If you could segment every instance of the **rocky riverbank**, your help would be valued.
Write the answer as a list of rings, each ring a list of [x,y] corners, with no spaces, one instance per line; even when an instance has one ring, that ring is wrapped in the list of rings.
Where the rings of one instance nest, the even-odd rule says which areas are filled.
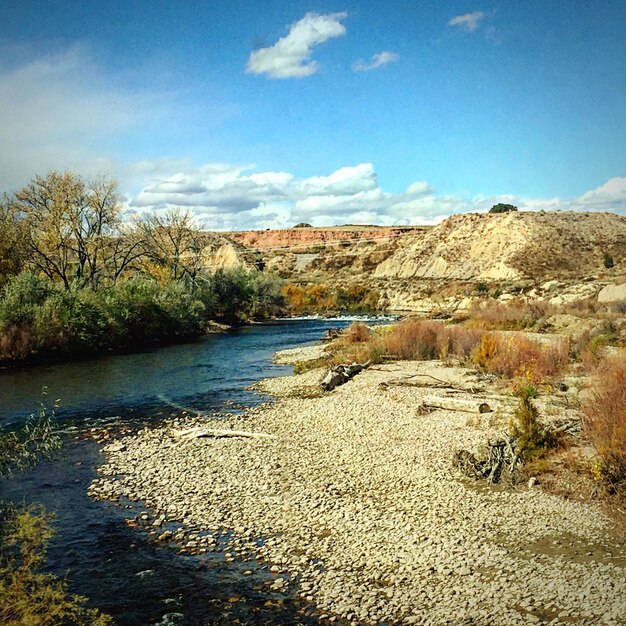
[[[355,624],[626,624],[626,537],[617,535],[609,518],[596,506],[568,501],[528,487],[515,490],[492,489],[467,482],[451,465],[452,452],[459,448],[475,451],[500,427],[497,413],[479,416],[441,410],[425,412],[422,398],[433,391],[428,382],[446,381],[458,388],[477,388],[481,383],[471,371],[432,363],[394,363],[372,367],[329,394],[317,392],[322,371],[264,381],[258,388],[278,396],[275,403],[222,419],[180,420],[124,438],[107,448],[107,461],[90,490],[93,497],[114,500],[124,497],[143,502],[153,510],[153,534],[175,539],[189,552],[224,550],[228,559],[256,558],[271,576],[268,591],[292,590],[316,606],[324,621],[343,618]],[[197,437],[193,428],[247,431],[272,437]],[[161,527],[177,520],[183,525],[174,535]],[[301,351],[283,355],[282,360],[304,357]]]

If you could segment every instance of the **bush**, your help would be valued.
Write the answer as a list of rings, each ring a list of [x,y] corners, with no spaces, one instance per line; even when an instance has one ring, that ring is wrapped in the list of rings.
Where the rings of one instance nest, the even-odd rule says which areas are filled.
[[[372,332],[366,324],[359,322],[354,322],[343,333],[342,337],[346,342],[350,344],[368,342],[372,337]]]
[[[626,354],[610,360],[598,371],[588,400],[583,404],[584,430],[594,446],[599,457],[598,474],[612,489],[625,491],[626,485]]]
[[[510,204],[502,203],[494,204],[489,211],[489,213],[504,213],[514,211],[518,211],[518,207],[514,205]]]
[[[554,447],[556,441],[550,431],[540,422],[538,412],[532,401],[537,395],[536,386],[527,382],[516,389],[516,394],[519,398],[519,404],[509,424],[511,435],[516,438],[516,449],[525,461],[532,457],[541,456],[546,449]]]
[[[478,330],[447,326],[440,322],[424,320],[407,320],[400,323],[384,336],[383,343],[388,354],[403,359],[425,360],[443,358],[452,355],[464,358],[470,355],[481,340],[483,333]]]
[[[1,544],[0,551],[0,623],[9,626],[33,625],[42,626],[107,626],[113,624],[111,618],[92,609],[85,608],[85,598],[69,594],[65,583],[54,576],[40,571],[45,559],[47,544],[52,535],[49,517],[39,508],[16,510],[10,507],[1,510],[0,529]]]
[[[68,593],[64,582],[51,575],[40,571],[45,562],[47,544],[52,535],[49,516],[39,507],[20,509],[9,503],[0,502],[0,623],[7,626],[106,626],[113,623],[110,618],[84,606],[85,599]],[[12,473],[30,467],[42,459],[50,457],[54,451],[60,447],[61,441],[53,429],[53,414],[42,404],[38,415],[31,415],[22,430],[7,432],[0,427],[0,477],[10,477]]]
[[[483,306],[477,305],[471,308],[469,314],[468,325],[484,329],[515,330],[521,330],[531,328],[536,325],[538,321],[550,314],[550,304],[539,302],[530,303],[517,300],[513,300],[506,304],[495,302],[489,303]]]
[[[29,273],[23,273],[9,281],[2,291],[0,302],[0,359],[21,359],[42,350],[59,350],[67,353],[96,352],[106,349],[142,345],[156,341],[201,334],[208,320],[217,319],[231,323],[275,316],[283,310],[284,300],[280,293],[281,284],[274,278],[255,271],[235,270],[218,272],[212,276],[199,277],[195,284],[185,279],[160,283],[154,279],[140,276],[120,281],[105,290],[96,291],[71,286],[67,290]]]
[[[22,272],[8,281],[0,293],[0,330],[9,326],[19,326],[33,323],[36,313],[36,309],[46,301],[56,290],[54,284],[47,280],[39,278],[30,272]]]
[[[492,333],[488,333],[483,336],[480,344],[472,354],[473,361],[483,368],[506,378],[520,377],[535,383],[541,382],[547,378],[559,375],[568,363],[568,345],[564,342],[553,343],[543,346],[517,333],[512,333],[507,335]]]
[[[80,290],[58,290],[54,292],[37,308],[33,327],[40,347],[65,349],[68,347],[79,352],[99,349],[103,342],[107,328],[107,317],[100,298],[93,291],[86,289]]]

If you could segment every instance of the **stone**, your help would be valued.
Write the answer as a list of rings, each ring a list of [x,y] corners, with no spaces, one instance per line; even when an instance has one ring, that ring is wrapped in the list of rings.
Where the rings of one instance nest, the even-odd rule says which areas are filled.
[[[598,302],[605,302],[626,301],[626,282],[618,285],[609,285],[603,288],[598,294]]]

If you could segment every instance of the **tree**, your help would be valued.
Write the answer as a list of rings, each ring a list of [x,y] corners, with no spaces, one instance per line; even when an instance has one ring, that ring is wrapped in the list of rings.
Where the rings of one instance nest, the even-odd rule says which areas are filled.
[[[489,213],[504,213],[514,211],[518,211],[518,207],[511,204],[499,203],[494,205],[493,205],[489,211]]]
[[[204,246],[202,235],[198,229],[190,212],[179,208],[173,208],[162,214],[153,213],[137,221],[136,226],[142,240],[146,258],[150,261],[150,265],[146,268],[148,273],[164,281],[177,280],[188,276],[194,282],[203,265],[202,253]]]
[[[44,178],[38,175],[25,187],[15,194],[13,210],[23,218],[27,227],[28,241],[33,265],[50,279],[61,281],[67,290],[74,281],[80,286],[88,285],[95,289],[105,271],[108,260],[106,254],[110,240],[118,235],[121,210],[116,182],[106,177],[101,177],[87,184],[72,172],[51,172]]]
[[[9,197],[5,196],[0,203],[0,287],[11,277],[18,274],[23,268],[28,256],[27,230],[24,221],[19,218],[19,213],[15,208]]]

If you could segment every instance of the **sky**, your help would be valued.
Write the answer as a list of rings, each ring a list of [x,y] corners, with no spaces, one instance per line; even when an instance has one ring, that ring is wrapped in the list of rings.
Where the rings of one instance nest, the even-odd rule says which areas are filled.
[[[495,202],[509,202],[528,210],[626,211],[626,2],[620,0],[322,1],[281,0],[171,1],[4,0],[0,13],[0,191],[15,192],[36,175],[69,169],[88,179],[105,173],[118,181],[128,214],[158,211],[174,206],[190,209],[206,229],[277,229],[304,222],[317,226],[340,224],[430,224],[460,212],[488,210]]]

